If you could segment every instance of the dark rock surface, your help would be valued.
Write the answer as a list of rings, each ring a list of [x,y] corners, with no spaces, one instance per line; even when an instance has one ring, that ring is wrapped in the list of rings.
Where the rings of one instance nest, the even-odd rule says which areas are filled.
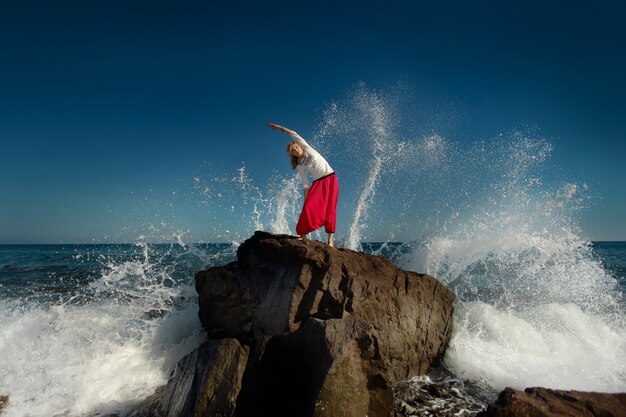
[[[214,268],[196,273],[196,288],[199,294],[200,318],[210,337],[233,337],[247,339],[286,334],[297,331],[310,318],[326,321],[343,319],[362,320],[371,326],[378,355],[389,373],[390,381],[396,381],[427,372],[432,363],[442,356],[452,331],[452,303],[455,296],[433,277],[399,269],[389,259],[344,249],[330,248],[319,242],[307,240],[300,241],[290,236],[279,236],[258,232],[239,247],[238,262],[221,268]]]
[[[239,247],[236,262],[196,273],[196,288],[199,294],[200,318],[211,341],[181,361],[167,386],[134,416],[331,416],[394,416],[394,384],[411,376],[426,373],[442,356],[451,334],[454,295],[433,277],[401,270],[388,259],[344,249],[331,248],[319,242],[258,232]]]
[[[9,397],[5,395],[0,395],[0,413],[1,413],[8,403],[9,399]]]
[[[181,360],[172,374],[166,387],[153,398],[149,399],[144,407],[132,413],[130,417],[159,416],[168,417],[191,416],[230,416],[234,414],[236,400],[241,388],[241,379],[249,356],[249,347],[243,346],[235,339],[209,340]]]
[[[489,387],[477,381],[463,380],[452,377],[446,370],[438,367],[438,370],[431,371],[428,376],[422,376],[414,377],[409,380],[398,383],[394,388],[396,417],[425,416],[452,417],[457,416],[469,417],[474,416],[485,409],[488,402],[495,400],[497,394]]]
[[[611,417],[626,417],[626,393],[609,394],[605,393],[554,390],[545,388],[528,388],[523,391],[518,391],[511,388],[507,388],[499,394],[499,398],[478,416],[487,417],[540,417],[569,416],[576,417],[580,416]]]

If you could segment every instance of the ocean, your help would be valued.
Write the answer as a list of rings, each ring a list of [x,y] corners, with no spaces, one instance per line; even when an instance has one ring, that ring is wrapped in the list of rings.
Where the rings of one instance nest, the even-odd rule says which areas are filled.
[[[378,92],[361,85],[344,98],[329,104],[315,133],[305,136],[338,170],[340,194],[337,246],[390,257],[400,268],[433,275],[456,294],[453,334],[442,364],[426,376],[415,377],[403,385],[404,399],[414,407],[420,402],[410,400],[434,383],[454,395],[433,399],[420,413],[448,410],[437,415],[473,415],[506,386],[522,389],[530,386],[608,392],[626,392],[626,242],[592,242],[582,234],[578,219],[594,200],[593,191],[585,183],[560,176],[558,167],[550,165],[551,143],[533,130],[506,132],[490,139],[458,140],[433,130],[428,120],[407,118],[401,92]],[[298,180],[283,173],[257,179],[242,166],[233,173],[209,172],[192,178],[197,205],[208,213],[228,213],[229,224],[207,221],[206,228],[215,230],[227,244],[189,243],[178,230],[158,230],[170,221],[165,214],[136,235],[149,235],[132,244],[75,245],[0,245],[0,394],[11,397],[2,417],[125,415],[166,382],[176,362],[207,339],[198,319],[193,273],[208,266],[227,264],[235,258],[237,246],[256,230],[293,234],[301,200]],[[141,218],[126,226],[140,228],[150,221]],[[148,240],[174,243],[149,244]]]
[[[221,265],[235,259],[236,244],[160,245],[0,245],[0,395],[11,396],[5,416],[80,416],[127,412],[165,383],[175,363],[206,339],[198,318],[193,276],[195,271],[210,265]],[[457,380],[467,385],[473,381],[497,390],[509,385],[520,388],[538,385],[556,388],[615,392],[626,391],[625,355],[626,329],[623,322],[624,302],[619,296],[626,288],[626,242],[594,242],[584,248],[588,268],[578,272],[598,274],[595,278],[614,280],[614,306],[588,305],[565,299],[560,302],[503,304],[508,297],[495,288],[484,288],[459,299],[456,306],[454,335],[444,362],[445,375],[431,375],[430,382]],[[400,264],[409,251],[408,245],[372,243],[363,246],[367,252],[387,255]],[[583,277],[585,289],[593,285],[593,277]],[[589,294],[592,303],[603,294]]]

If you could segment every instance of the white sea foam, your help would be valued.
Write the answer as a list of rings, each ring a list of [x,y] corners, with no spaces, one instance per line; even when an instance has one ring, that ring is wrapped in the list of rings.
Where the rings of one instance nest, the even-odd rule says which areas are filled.
[[[412,267],[435,275],[457,293],[454,334],[444,362],[456,373],[470,378],[485,380],[495,388],[541,386],[555,388],[606,391],[626,391],[626,326],[621,298],[615,281],[593,257],[591,249],[585,242],[570,231],[539,232],[535,234],[512,227],[506,230],[493,230],[499,227],[480,225],[468,236],[467,227],[461,235],[448,234],[422,243],[414,254]]]
[[[498,390],[508,386],[520,389],[532,386],[544,386],[557,389],[572,389],[607,392],[622,392],[626,390],[626,331],[624,327],[610,323],[605,318],[586,313],[576,304],[548,304],[538,305],[523,312],[498,309],[483,302],[459,302],[456,308],[454,334],[445,359],[447,366],[458,375],[469,379],[484,380]]]
[[[67,415],[74,416],[125,412],[166,382],[169,372],[177,361],[201,343],[206,337],[199,323],[192,287],[174,283],[167,268],[160,268],[156,259],[151,262],[147,245],[142,259],[110,265],[109,272],[92,283],[92,294],[83,301],[73,298],[64,303],[49,306],[2,300],[0,306],[0,393],[10,396],[9,405],[3,413],[6,417]]]

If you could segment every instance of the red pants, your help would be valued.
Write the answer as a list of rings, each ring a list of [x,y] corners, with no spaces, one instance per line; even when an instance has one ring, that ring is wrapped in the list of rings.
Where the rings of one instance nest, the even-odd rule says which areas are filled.
[[[296,228],[297,235],[304,235],[314,231],[323,226],[325,226],[326,233],[334,233],[336,225],[336,211],[339,189],[336,173],[314,180],[306,198]]]

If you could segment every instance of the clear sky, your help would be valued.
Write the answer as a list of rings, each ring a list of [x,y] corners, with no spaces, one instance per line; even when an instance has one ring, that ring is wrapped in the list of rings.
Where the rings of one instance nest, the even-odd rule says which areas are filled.
[[[215,227],[203,235],[209,208],[194,199],[194,182],[207,173],[236,173],[243,162],[252,178],[274,170],[289,177],[283,143],[264,125],[271,121],[290,126],[304,135],[312,135],[326,105],[345,96],[361,82],[379,92],[401,83],[421,108],[453,106],[460,115],[449,140],[459,141],[493,137],[521,126],[536,128],[554,147],[550,161],[563,178],[590,185],[590,204],[578,216],[583,235],[594,240],[626,240],[626,7],[624,1],[510,1],[246,2],[224,1],[31,1],[1,2],[0,15],[0,243],[42,243],[131,241],[166,222],[188,232],[189,239],[220,240]],[[216,223],[226,223],[227,212],[209,214]],[[349,185],[351,173],[343,171],[341,178]],[[240,235],[252,233],[240,224]]]

